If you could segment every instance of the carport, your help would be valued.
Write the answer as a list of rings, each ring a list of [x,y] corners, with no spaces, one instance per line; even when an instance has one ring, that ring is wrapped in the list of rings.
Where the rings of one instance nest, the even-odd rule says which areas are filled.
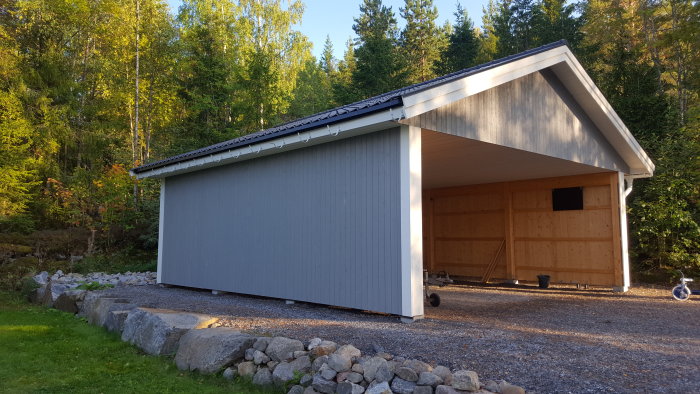
[[[534,280],[538,274],[549,274],[554,282],[611,286],[624,292],[629,285],[624,197],[634,178],[651,176],[655,167],[584,71],[564,42],[558,42],[251,134],[132,169],[137,178],[161,178],[158,282],[390,313],[411,319],[423,317],[423,268],[469,277],[514,281]]]
[[[509,281],[535,280],[538,274],[550,275],[553,282],[574,283],[610,286],[623,291],[629,284],[629,273],[626,255],[624,195],[621,190],[627,165],[564,86],[554,70],[548,69],[533,73],[410,119],[406,122],[421,127],[424,263],[428,270],[481,279],[501,279]]]

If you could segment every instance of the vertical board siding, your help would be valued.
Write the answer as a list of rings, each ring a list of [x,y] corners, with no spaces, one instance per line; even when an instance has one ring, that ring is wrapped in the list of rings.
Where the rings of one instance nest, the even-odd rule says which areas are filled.
[[[510,222],[511,230],[505,253],[499,256],[493,278],[535,281],[538,274],[551,274],[553,282],[616,286],[621,286],[623,278],[619,252],[619,226],[615,226],[618,204],[612,199],[617,191],[617,184],[611,180],[618,174],[601,173],[597,174],[426,190],[426,201],[432,201],[432,227],[426,225],[427,233],[424,239],[434,238],[434,248],[430,254],[435,257],[430,266],[433,271],[447,270],[450,274],[481,278],[505,236]],[[584,210],[552,211],[552,188],[583,186]],[[507,268],[507,253],[511,253],[512,273]],[[431,217],[424,214],[424,223],[430,223]]]
[[[542,70],[420,115],[403,121],[408,124],[431,130],[559,158],[614,171],[629,173],[629,167],[601,133],[571,95],[550,70]]]
[[[397,128],[239,163],[168,178],[165,187],[165,215],[168,221],[163,233],[163,283],[227,291],[333,305],[397,314],[401,314],[399,175],[399,133]]]

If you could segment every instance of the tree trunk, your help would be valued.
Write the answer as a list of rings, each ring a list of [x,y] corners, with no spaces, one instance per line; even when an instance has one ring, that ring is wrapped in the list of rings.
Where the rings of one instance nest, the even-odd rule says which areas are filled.
[[[140,54],[139,50],[140,38],[140,0],[135,0],[136,6],[136,17],[135,40],[135,80],[134,103],[134,124],[133,128],[132,155],[134,166],[138,166],[140,161],[139,126],[139,83],[140,61]],[[138,184],[134,179],[133,194],[133,198],[134,206],[136,206],[138,201]]]

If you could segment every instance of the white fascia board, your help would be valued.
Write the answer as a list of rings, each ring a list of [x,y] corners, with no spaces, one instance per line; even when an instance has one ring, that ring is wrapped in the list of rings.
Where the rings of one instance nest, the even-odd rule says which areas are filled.
[[[361,117],[337,123],[329,126],[325,126],[275,139],[232,149],[191,160],[175,163],[140,173],[130,173],[139,179],[150,178],[161,178],[251,159],[315,145],[327,142],[356,136],[392,127],[398,126],[397,121],[405,117],[401,108],[393,108],[384,110]]]
[[[613,129],[598,124],[600,130],[615,148],[619,152],[624,153],[625,150],[630,150],[639,162],[637,163],[629,163],[631,175],[635,175],[639,177],[645,177],[652,176],[655,166],[650,158],[636,140],[602,93],[595,84],[571,51],[567,49],[566,54],[566,64],[568,67],[568,71],[575,75],[575,80],[568,80],[562,72],[555,69],[555,72],[567,88],[571,88],[572,82],[581,84],[585,90],[595,102],[597,107],[584,108],[588,114],[597,110],[601,112],[605,115],[605,120],[609,122]]]
[[[403,101],[406,118],[414,117],[465,98],[482,92],[532,73],[551,67],[574,96],[580,101],[584,90],[596,105],[583,106],[589,116],[597,111],[606,119],[591,117],[609,142],[623,157],[630,167],[630,174],[639,177],[651,177],[655,166],[595,85],[568,47],[562,46],[521,59],[432,88],[404,96]],[[572,81],[561,75],[562,65],[583,89],[577,94],[576,89],[570,89]]]
[[[411,118],[484,91],[562,62],[566,61],[567,47],[561,46],[544,52],[527,57],[468,76],[454,81],[418,92],[402,96],[406,118]]]

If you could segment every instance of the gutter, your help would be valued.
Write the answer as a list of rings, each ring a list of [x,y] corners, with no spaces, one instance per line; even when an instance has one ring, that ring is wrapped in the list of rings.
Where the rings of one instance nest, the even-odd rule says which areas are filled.
[[[128,172],[137,179],[152,178],[161,178],[250,159],[254,157],[260,157],[336,140],[355,136],[379,130],[396,125],[396,122],[405,118],[403,107],[393,107],[389,106],[375,111],[364,116],[356,112],[350,113],[355,116],[345,116],[345,121],[335,122],[339,117],[332,117],[333,124],[317,122],[303,127],[292,128],[284,132],[272,134],[267,138],[262,138],[257,141],[246,142],[242,141],[229,147],[219,148],[206,155],[182,161],[177,161],[171,164],[164,163],[153,168],[141,167],[132,169]]]

